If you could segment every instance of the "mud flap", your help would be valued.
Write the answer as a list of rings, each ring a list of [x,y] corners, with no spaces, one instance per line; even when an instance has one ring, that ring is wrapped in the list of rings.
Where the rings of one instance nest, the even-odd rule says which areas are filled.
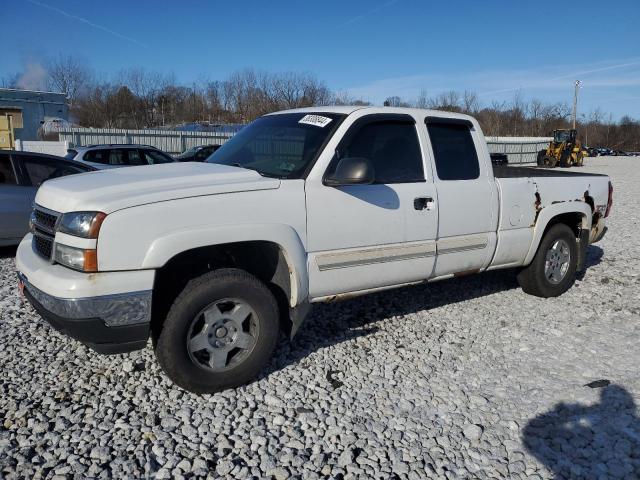
[[[586,262],[586,256],[590,233],[589,230],[581,229],[580,232],[580,236],[578,240],[578,259],[576,272],[581,272],[584,270]]]
[[[295,307],[289,309],[289,316],[291,321],[290,330],[290,339],[293,339],[301,325],[311,309],[311,305],[309,302],[305,302]]]

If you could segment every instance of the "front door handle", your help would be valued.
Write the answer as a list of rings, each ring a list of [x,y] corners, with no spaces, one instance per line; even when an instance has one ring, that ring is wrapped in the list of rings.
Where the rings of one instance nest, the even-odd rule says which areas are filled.
[[[432,197],[419,197],[414,199],[414,208],[417,210],[431,210],[433,209],[435,205],[434,201]]]

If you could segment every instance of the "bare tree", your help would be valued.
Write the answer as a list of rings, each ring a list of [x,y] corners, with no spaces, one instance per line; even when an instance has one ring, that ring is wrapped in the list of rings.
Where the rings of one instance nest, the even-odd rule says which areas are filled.
[[[415,102],[415,107],[418,108],[425,109],[429,107],[427,91],[423,89],[422,89],[419,94]]]
[[[74,56],[69,55],[65,56],[61,55],[59,57],[52,59],[47,62],[47,74],[48,72],[47,85],[50,90],[66,93],[70,103],[73,106],[81,95],[85,94],[92,80],[92,73],[86,64]]]
[[[351,97],[348,92],[337,92],[339,93],[330,94],[326,104],[336,105],[340,106],[347,105],[366,106],[370,106],[371,103],[360,98]]]
[[[477,94],[471,91],[465,90],[463,94],[463,98],[462,100],[464,113],[471,114],[476,114],[479,109],[479,102]]]
[[[395,107],[407,107],[411,105],[409,103],[404,101],[401,97],[397,96],[392,96],[387,98],[384,102],[385,107],[386,106]]]
[[[333,92],[313,74],[306,72],[290,72],[276,73],[247,69],[234,72],[225,79],[217,80],[202,77],[188,86],[179,84],[173,75],[149,71],[139,68],[123,70],[112,78],[99,82],[94,79],[89,67],[73,56],[61,56],[46,63],[47,69],[36,63],[25,64],[24,71],[0,79],[0,85],[6,88],[24,88],[28,85],[35,85],[46,75],[50,89],[68,93],[75,120],[81,125],[99,127],[144,128],[175,125],[190,122],[246,123],[266,113],[277,110],[318,105],[371,105],[368,101],[354,97],[345,92]],[[404,99],[398,96],[389,96],[385,102],[392,106],[413,106],[473,114],[479,121],[485,134],[491,136],[517,135],[538,136],[549,136],[555,128],[570,128],[571,109],[566,102],[547,104],[537,99],[526,101],[521,92],[517,92],[510,102],[496,101],[487,106],[482,106],[477,93],[468,90],[461,93],[453,90],[429,97],[423,89],[415,99]],[[579,135],[588,139],[591,146],[608,146],[619,149],[640,150],[640,122],[626,116],[616,123],[600,109],[594,109],[589,116],[583,115],[579,125]]]

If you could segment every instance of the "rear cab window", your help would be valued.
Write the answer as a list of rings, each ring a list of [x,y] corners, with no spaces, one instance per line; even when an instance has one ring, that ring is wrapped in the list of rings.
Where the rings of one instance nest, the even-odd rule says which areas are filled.
[[[471,123],[464,120],[455,120],[432,118],[427,118],[426,123],[432,147],[437,175],[440,180],[450,181],[455,180],[471,180],[479,178],[480,172],[479,160],[471,132]]]

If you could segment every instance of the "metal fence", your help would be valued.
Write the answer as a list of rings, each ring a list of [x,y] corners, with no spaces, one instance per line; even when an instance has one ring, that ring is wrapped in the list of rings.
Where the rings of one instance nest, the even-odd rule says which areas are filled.
[[[541,149],[546,149],[552,137],[486,137],[487,142],[490,153],[503,153],[507,155],[509,164],[534,163],[537,161],[537,154]]]
[[[164,130],[139,130],[95,128],[72,128],[59,131],[59,140],[68,142],[74,147],[102,144],[126,144],[149,145],[171,154],[180,153],[192,147],[207,144],[221,145],[235,134],[230,132],[199,132]]]
[[[59,141],[66,141],[72,146],[82,146],[98,144],[132,144],[151,145],[173,155],[192,147],[205,144],[222,144],[235,134],[231,132],[198,132],[167,130],[141,130],[119,129],[85,128],[72,128],[59,131]],[[486,137],[490,153],[507,153],[509,163],[515,164],[526,163],[535,163],[538,151],[547,147],[551,138],[545,137]],[[266,151],[262,153],[274,153]]]

